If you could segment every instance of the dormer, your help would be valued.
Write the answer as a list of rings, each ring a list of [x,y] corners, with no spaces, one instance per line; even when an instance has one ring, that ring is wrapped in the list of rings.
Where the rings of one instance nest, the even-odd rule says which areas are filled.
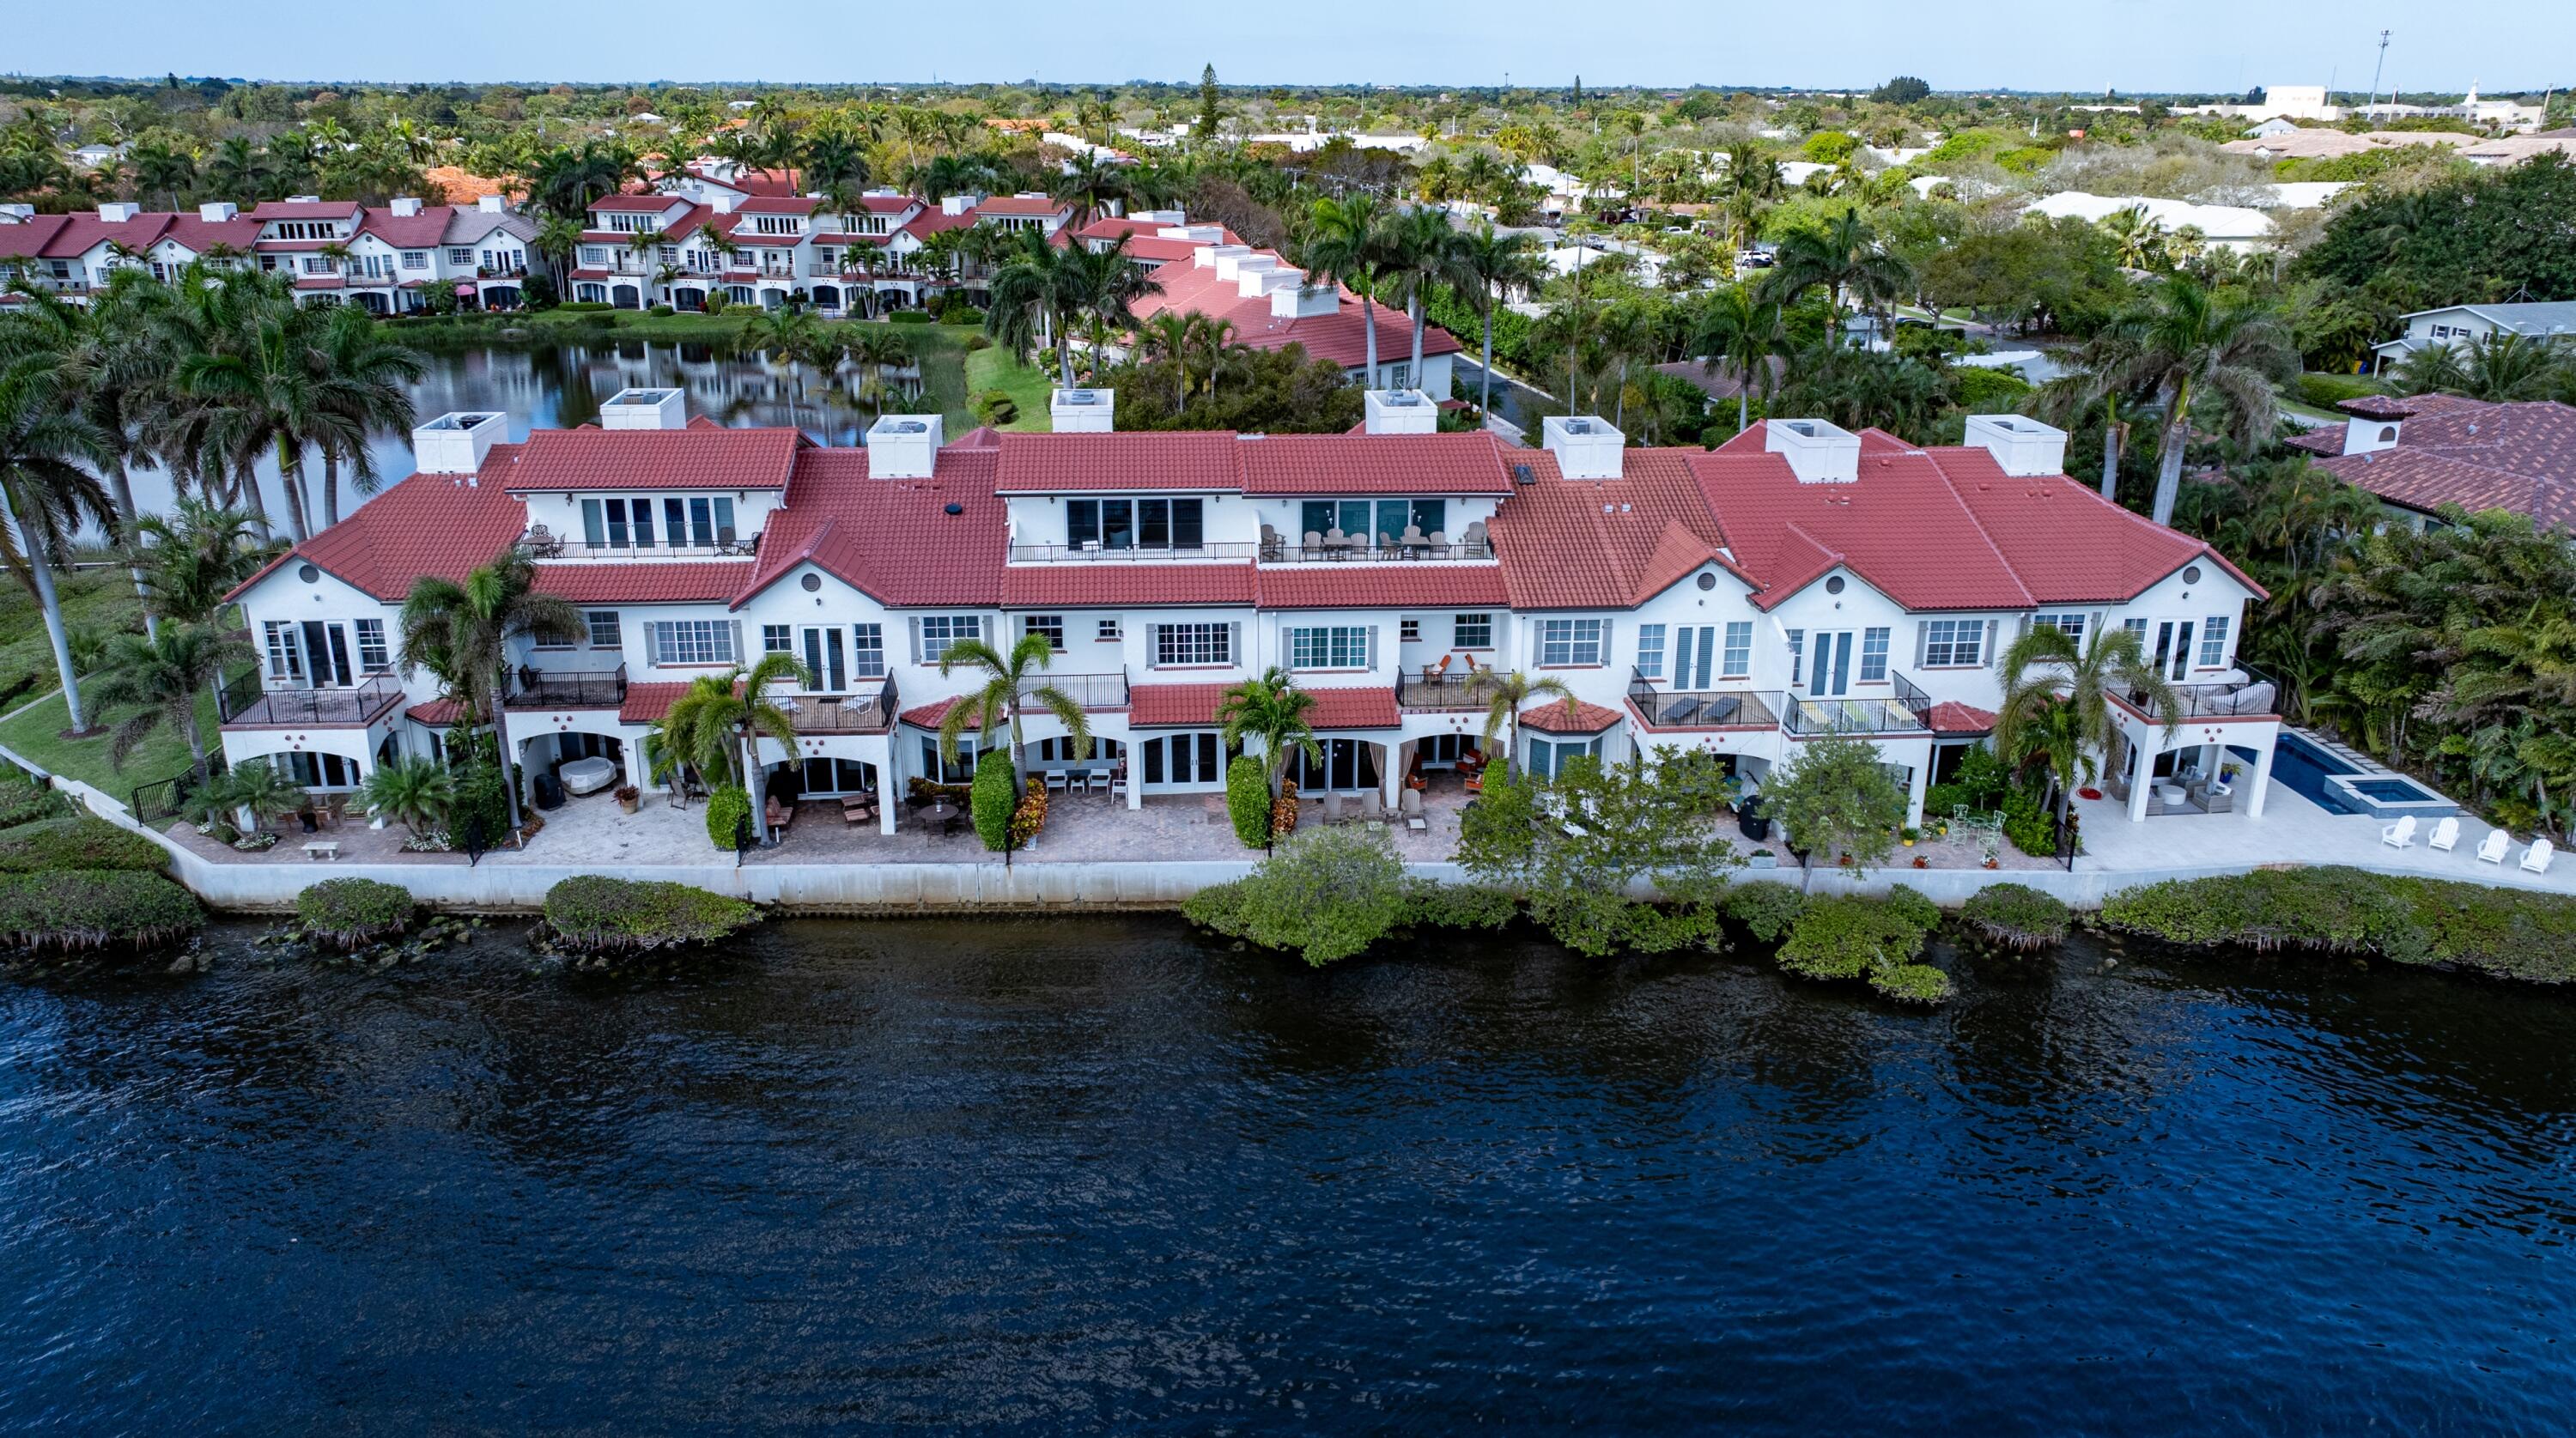
[[[1560,472],[1566,479],[1589,480],[1620,478],[1623,473],[1624,433],[1596,416],[1547,416],[1543,422],[1543,446],[1556,457]]]
[[[1850,483],[1858,481],[1859,436],[1821,419],[1774,419],[1765,422],[1765,451],[1783,455],[1799,483]]]
[[[2348,455],[2371,453],[2396,447],[2400,443],[2403,421],[2416,411],[2411,403],[2398,397],[2371,395],[2343,401],[2337,406],[2348,414],[2342,453]]]

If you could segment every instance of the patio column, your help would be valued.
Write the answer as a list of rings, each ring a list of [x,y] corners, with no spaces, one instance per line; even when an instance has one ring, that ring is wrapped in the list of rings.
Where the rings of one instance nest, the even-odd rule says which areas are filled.
[[[1923,826],[1925,801],[1928,789],[1929,774],[1934,766],[1931,749],[1927,748],[1924,761],[1910,767],[1906,827],[1919,829]]]
[[[2250,776],[2250,790],[2245,811],[2249,818],[2261,818],[2264,812],[2270,776],[2277,740],[2277,728],[2271,739],[2259,748]]]
[[[1403,787],[1404,772],[1410,745],[1399,741],[1381,745],[1382,760],[1381,771],[1383,807],[1390,812],[1398,808]]]
[[[1135,754],[1131,745],[1125,800],[1127,808],[1132,811],[1141,810],[1141,787],[1143,767],[1139,755]]]
[[[2158,741],[2151,737],[2130,740],[2133,768],[2128,799],[2128,820],[2133,823],[2141,823],[2145,820],[2150,787],[2153,781],[2153,763],[2157,750],[2152,746]],[[2151,736],[2157,732],[2150,729],[2145,732]]]

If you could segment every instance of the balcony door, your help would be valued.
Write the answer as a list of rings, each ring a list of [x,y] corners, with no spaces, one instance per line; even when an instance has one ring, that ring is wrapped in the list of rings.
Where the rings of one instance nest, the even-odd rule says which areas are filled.
[[[1810,696],[1820,698],[1841,698],[1849,692],[1855,637],[1853,631],[1822,631],[1813,635],[1814,650],[1808,675]]]
[[[2194,638],[2194,622],[2166,620],[2159,623],[2151,660],[2155,668],[2171,681],[2183,681],[2188,675]]]
[[[309,682],[315,688],[346,687],[356,683],[343,626],[316,621],[305,621],[302,626],[304,631],[303,648]]]
[[[1716,626],[1686,626],[1676,629],[1672,663],[1672,688],[1678,692],[1711,688],[1715,675],[1713,665],[1717,650],[1718,630]]]
[[[802,629],[803,658],[806,666],[812,674],[818,691],[835,693],[846,692],[847,676],[843,630],[837,626],[813,626]]]

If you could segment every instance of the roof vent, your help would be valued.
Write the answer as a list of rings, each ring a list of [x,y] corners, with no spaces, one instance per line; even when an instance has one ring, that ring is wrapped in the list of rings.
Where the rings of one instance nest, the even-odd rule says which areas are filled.
[[[1535,474],[1532,466],[1524,462],[1515,462],[1510,466],[1513,481],[1516,485],[1527,486],[1535,484]]]
[[[1107,433],[1114,429],[1115,390],[1098,388],[1058,388],[1051,393],[1050,416],[1053,430],[1058,433]]]
[[[1821,419],[1768,420],[1764,426],[1766,451],[1784,456],[1797,480],[1802,483],[1855,483],[1858,473],[1859,437]]]
[[[1968,415],[1965,424],[1965,444],[1987,448],[2006,475],[2017,477],[2054,477],[2063,473],[2066,432],[2021,415]]]
[[[870,476],[881,479],[927,479],[933,476],[937,454],[943,443],[944,418],[934,415],[886,415],[877,420],[863,436],[868,455]]]
[[[964,512],[964,506],[960,503],[952,501],[944,505],[944,513],[951,516],[961,516]]]
[[[601,406],[601,427],[606,430],[673,430],[686,428],[687,420],[684,392],[677,388],[628,388],[618,392]]]
[[[413,429],[413,444],[418,472],[474,477],[493,445],[506,439],[508,415],[498,412],[451,412],[427,421]]]

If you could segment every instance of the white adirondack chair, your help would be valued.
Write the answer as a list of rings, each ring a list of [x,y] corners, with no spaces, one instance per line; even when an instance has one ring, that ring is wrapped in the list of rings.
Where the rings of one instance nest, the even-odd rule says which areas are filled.
[[[2474,856],[2480,861],[2501,864],[2510,846],[2510,838],[2506,831],[2499,829],[2491,829],[2476,851]]]
[[[2555,851],[2551,840],[2545,837],[2538,837],[2528,848],[2520,866],[2523,870],[2535,873],[2546,873]]]
[[[2460,825],[2456,816],[2447,816],[2439,821],[2427,842],[2428,849],[2436,851],[2449,852],[2454,850],[2460,835]]]
[[[2383,827],[2381,841],[2384,846],[2402,849],[2412,846],[2417,825],[2416,819],[2410,815],[2403,817],[2394,824]]]

